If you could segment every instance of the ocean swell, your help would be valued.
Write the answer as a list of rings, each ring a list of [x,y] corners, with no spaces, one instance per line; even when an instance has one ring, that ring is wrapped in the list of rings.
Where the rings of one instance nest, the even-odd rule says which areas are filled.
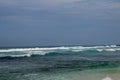
[[[56,54],[59,53],[57,54],[61,53],[65,54],[65,53],[69,54],[74,53],[98,53],[109,52],[113,52],[120,51],[120,46],[112,45],[110,46],[93,46],[87,47],[79,46],[65,47],[52,47],[48,48],[50,47],[46,48],[38,48],[40,47],[36,48],[18,48],[12,49],[14,48],[10,49],[0,49],[0,57],[8,57],[6,56],[13,57],[30,57],[34,55],[41,55],[39,56],[43,55],[42,56],[47,54],[56,53]]]

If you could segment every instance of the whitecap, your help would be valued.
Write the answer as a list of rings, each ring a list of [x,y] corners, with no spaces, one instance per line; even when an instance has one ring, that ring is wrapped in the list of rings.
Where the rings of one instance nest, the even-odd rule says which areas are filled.
[[[110,45],[110,47],[117,47],[117,45]]]
[[[117,51],[114,49],[105,49],[105,51]]]
[[[102,52],[104,50],[102,49],[97,49],[98,52]]]
[[[64,47],[65,46],[60,47],[56,47],[42,48],[37,48],[39,47],[33,48],[17,48],[13,49],[15,48],[11,49],[0,49],[0,57],[10,56],[15,57],[22,57],[26,56],[27,57],[31,57],[31,55],[44,55],[48,53],[55,52],[57,53],[64,52],[64,53],[69,51],[76,52],[89,51],[90,50],[91,52],[91,50],[100,52],[107,51],[109,52],[120,51],[120,47],[115,45],[110,45],[113,47],[107,46],[92,46],[88,47],[78,46]]]

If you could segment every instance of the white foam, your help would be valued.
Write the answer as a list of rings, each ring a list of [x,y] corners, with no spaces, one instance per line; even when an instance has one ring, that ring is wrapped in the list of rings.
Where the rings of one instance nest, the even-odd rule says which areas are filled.
[[[102,49],[97,49],[98,53],[99,52],[105,51]]]
[[[28,53],[32,55],[32,54],[39,55],[44,55],[51,52],[52,51],[29,51]]]
[[[52,48],[17,48],[17,49],[1,49],[0,52],[16,52],[16,51],[54,51],[54,50],[76,50],[76,51],[79,50],[82,51],[82,50],[88,50],[88,49],[97,49],[98,51],[103,51],[101,49],[105,49],[105,51],[115,51],[116,48],[115,47],[118,47],[116,45],[110,45],[115,48],[115,49],[112,48],[110,48],[110,46],[109,47],[108,46],[106,47],[106,46],[92,46],[92,47],[82,47],[82,46],[74,46],[74,47],[52,47]],[[120,48],[117,48],[117,50],[120,50]],[[108,48],[108,49],[105,49],[105,48]],[[109,48],[110,48],[110,49]]]
[[[58,48],[20,48],[18,49],[6,49],[0,50],[0,52],[9,52],[22,51],[29,51],[42,50],[53,50]]]
[[[110,45],[110,47],[117,47],[117,45]]]
[[[112,79],[108,76],[102,79],[103,80],[114,80]]]
[[[36,55],[44,55],[51,52],[60,52],[58,51],[63,52],[69,51],[76,52],[80,52],[90,50],[95,50],[99,52],[106,51],[114,52],[115,51],[120,51],[120,47],[119,46],[111,45],[113,47],[107,46],[97,46],[87,47],[79,46],[65,47],[58,47],[44,48],[24,48],[10,49],[1,49],[0,52],[0,56],[2,57],[6,56],[19,57],[24,57],[25,56],[30,57],[30,56],[35,54]],[[9,53],[10,52],[12,53]]]
[[[105,51],[116,51],[116,49],[105,49]]]

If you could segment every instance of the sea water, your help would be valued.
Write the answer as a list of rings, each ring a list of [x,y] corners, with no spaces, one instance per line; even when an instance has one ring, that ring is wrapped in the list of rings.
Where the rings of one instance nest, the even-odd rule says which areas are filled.
[[[40,48],[42,47],[30,48],[4,48],[0,49],[0,80],[119,80],[120,78],[120,46],[112,45],[108,46],[72,46],[52,47],[46,47]]]

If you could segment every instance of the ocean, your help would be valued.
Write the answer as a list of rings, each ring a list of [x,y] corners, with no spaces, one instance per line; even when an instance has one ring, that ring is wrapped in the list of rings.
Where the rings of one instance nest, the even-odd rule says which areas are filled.
[[[0,51],[0,80],[120,80],[120,46],[114,45],[110,45],[108,46],[69,46],[49,47],[45,47],[19,48],[1,48]]]

